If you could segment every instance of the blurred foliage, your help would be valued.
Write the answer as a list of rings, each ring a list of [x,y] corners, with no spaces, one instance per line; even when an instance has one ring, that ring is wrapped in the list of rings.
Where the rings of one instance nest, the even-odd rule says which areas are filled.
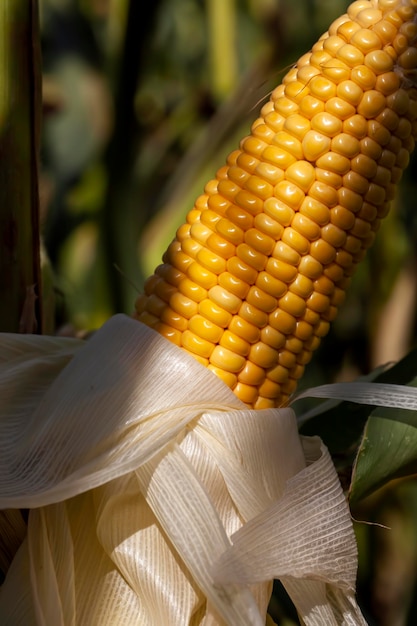
[[[44,82],[44,115],[42,137],[41,216],[45,247],[53,269],[56,331],[62,334],[93,330],[115,312],[131,313],[137,292],[154,268],[196,197],[248,130],[261,105],[289,67],[348,6],[347,0],[154,0],[145,10],[139,0],[40,0]],[[389,216],[383,222],[375,244],[356,273],[338,317],[309,366],[299,388],[341,380],[352,380],[390,362],[397,362],[417,345],[417,275],[416,271],[417,215],[415,209],[416,183],[414,158],[401,184],[400,191]],[[367,523],[356,524],[360,554],[359,596],[370,625],[403,626],[417,623],[416,565],[417,561],[417,490],[415,481],[400,479],[388,482],[371,495],[352,505],[352,516]],[[353,460],[371,409],[343,406],[307,426],[323,437],[332,450],[343,480],[348,487]],[[271,616],[286,626],[299,623],[278,583],[271,602]],[[408,382],[416,375],[412,366],[401,381]],[[301,401],[300,412],[315,406],[315,402]],[[386,375],[388,381],[395,381],[395,370]]]

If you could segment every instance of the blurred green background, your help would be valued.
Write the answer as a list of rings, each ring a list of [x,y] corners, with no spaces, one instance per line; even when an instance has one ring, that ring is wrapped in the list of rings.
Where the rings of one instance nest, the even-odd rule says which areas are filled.
[[[348,6],[347,0],[155,0],[145,4],[137,0],[40,0],[43,65],[43,103],[41,195],[42,234],[52,273],[55,330],[59,333],[72,335],[92,331],[116,312],[132,313],[136,296],[207,181],[247,132],[263,102],[288,69]],[[377,237],[377,241],[356,274],[340,314],[306,372],[300,388],[363,376],[382,365],[403,358],[417,343],[417,261],[416,162],[414,158],[401,184],[399,194]],[[416,577],[417,573],[417,483],[409,480],[392,483],[352,509],[353,518],[377,524],[356,524],[360,551],[359,598],[370,625],[407,626],[417,623]],[[271,615],[284,626],[299,623],[278,584],[271,603]]]

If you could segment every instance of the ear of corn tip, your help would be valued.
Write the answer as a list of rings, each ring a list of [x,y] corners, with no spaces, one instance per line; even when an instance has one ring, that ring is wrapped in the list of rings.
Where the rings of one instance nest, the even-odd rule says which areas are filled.
[[[145,284],[144,294],[136,300],[135,317],[190,353],[228,385],[245,404],[257,408],[285,405],[341,304],[352,273],[371,243],[409,160],[417,134],[417,0],[357,0],[347,10],[285,76],[252,125],[251,132],[230,155],[213,180],[209,181],[163,258],[163,262]]]

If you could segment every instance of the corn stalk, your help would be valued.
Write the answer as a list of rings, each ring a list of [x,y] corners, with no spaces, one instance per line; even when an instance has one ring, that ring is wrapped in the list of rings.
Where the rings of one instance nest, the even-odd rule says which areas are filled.
[[[0,231],[1,235],[0,256],[0,301],[4,304],[0,309],[0,327],[2,331],[15,332],[32,332],[42,330],[40,299],[41,286],[39,240],[38,159],[41,95],[39,31],[37,0],[6,0],[0,3]]]

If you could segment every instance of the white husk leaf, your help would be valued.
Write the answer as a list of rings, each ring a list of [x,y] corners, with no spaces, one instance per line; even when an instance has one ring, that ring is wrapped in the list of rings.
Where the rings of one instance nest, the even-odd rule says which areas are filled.
[[[108,626],[112,625],[253,626],[265,624],[273,577],[281,577],[305,624],[365,624],[354,599],[356,548],[348,508],[328,452],[318,439],[300,439],[293,410],[248,410],[221,381],[192,358],[143,325],[121,314],[111,319],[87,341],[0,334],[0,508],[30,508],[27,534],[16,554],[0,592],[0,622],[12,626],[32,624]]]

